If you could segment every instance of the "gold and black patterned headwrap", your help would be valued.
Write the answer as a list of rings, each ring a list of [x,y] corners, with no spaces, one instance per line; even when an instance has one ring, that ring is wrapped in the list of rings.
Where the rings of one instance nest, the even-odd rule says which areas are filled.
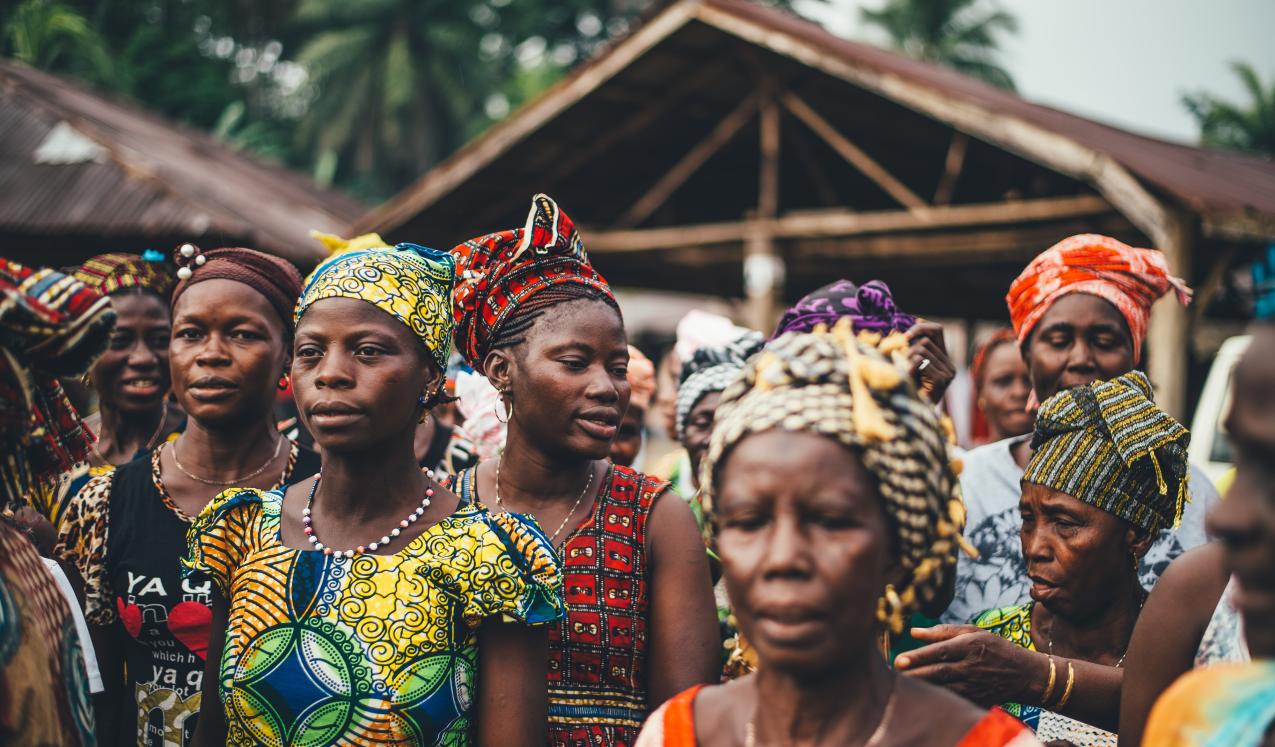
[[[1111,513],[1152,534],[1178,526],[1189,494],[1188,430],[1154,403],[1152,385],[1145,373],[1135,370],[1108,381],[1099,381],[1059,392],[1042,404],[1037,416],[1033,441],[1034,454],[1024,473],[1023,481],[1049,487]]]
[[[947,575],[953,572],[958,548],[969,548],[961,536],[966,516],[955,471],[950,463],[944,429],[932,406],[918,395],[907,373],[907,340],[897,332],[885,337],[867,331],[855,336],[847,319],[829,331],[821,326],[811,333],[786,333],[775,339],[746,366],[739,379],[725,390],[715,416],[715,424],[700,479],[706,510],[713,506],[716,467],[723,463],[731,447],[748,435],[773,429],[820,434],[834,439],[854,451],[875,479],[893,527],[905,579],[900,590],[887,585],[877,616],[897,635],[907,615],[937,595]]]

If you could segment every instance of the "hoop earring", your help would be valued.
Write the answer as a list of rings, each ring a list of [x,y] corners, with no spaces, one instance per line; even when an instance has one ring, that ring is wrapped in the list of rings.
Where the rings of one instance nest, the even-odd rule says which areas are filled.
[[[494,404],[495,416],[498,421],[503,424],[508,424],[512,418],[513,410],[513,404],[512,400],[508,401],[504,399],[505,392],[500,392],[500,397]],[[506,410],[506,417],[503,419],[500,418],[500,409]]]

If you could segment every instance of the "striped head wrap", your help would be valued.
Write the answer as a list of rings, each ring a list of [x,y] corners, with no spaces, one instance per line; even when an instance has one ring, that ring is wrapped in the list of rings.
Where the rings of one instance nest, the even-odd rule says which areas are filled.
[[[1182,279],[1170,275],[1164,255],[1156,250],[1131,247],[1113,238],[1094,234],[1081,234],[1064,239],[1036,257],[1012,283],[1006,298],[1013,326],[1020,346],[1025,344],[1035,326],[1057,300],[1072,293],[1086,293],[1103,299],[1114,305],[1127,322],[1132,339],[1134,364],[1139,362],[1152,304],[1172,290],[1183,305],[1189,304],[1192,292]]]
[[[175,283],[174,271],[166,264],[164,254],[149,250],[142,255],[115,252],[102,254],[91,258],[74,270],[73,277],[88,287],[104,295],[135,289],[149,291],[162,297],[166,300]]]
[[[698,349],[682,367],[675,405],[675,419],[678,439],[684,439],[686,425],[692,409],[708,393],[724,391],[736,378],[745,366],[749,358],[760,350],[764,342],[760,333],[748,330],[735,340],[721,347],[706,347]]]
[[[71,276],[48,269],[34,270],[0,257],[0,492],[0,505],[26,495],[32,487],[67,470],[86,457],[93,440],[55,377],[78,376],[88,369],[106,345],[115,316],[107,298]]]
[[[1064,390],[1045,401],[1038,412],[1032,445],[1035,451],[1022,480],[1054,489],[1106,511],[1152,533],[1179,525],[1185,501],[1189,500],[1187,449],[1190,438],[1188,430],[1153,403],[1150,379],[1138,370],[1110,380]]]
[[[171,298],[171,305],[175,308],[178,300],[185,291],[197,283],[217,279],[228,279],[247,285],[262,295],[278,315],[289,335],[293,329],[292,310],[302,286],[300,273],[289,261],[262,252],[245,248],[219,248],[205,252],[191,243],[180,245],[173,256],[179,267],[177,274],[179,280]]]
[[[785,333],[753,357],[723,394],[700,479],[706,509],[711,511],[717,470],[733,446],[749,434],[775,429],[814,433],[832,438],[854,451],[874,478],[893,526],[905,579],[900,590],[888,586],[878,608],[878,618],[898,634],[908,613],[937,596],[947,575],[953,572],[958,548],[969,548],[960,535],[966,518],[958,481],[950,463],[945,432],[932,406],[919,396],[909,378],[906,358],[907,340],[897,332],[884,339],[870,332],[854,336],[850,320],[841,320],[830,333],[817,326],[813,333]]]
[[[590,289],[606,302],[618,309],[613,293],[605,280],[592,266],[572,220],[545,194],[536,194],[524,226],[471,239],[451,250],[456,264],[457,282],[453,297],[453,312],[456,322],[458,351],[472,367],[480,369],[487,354],[512,320],[562,301],[572,300],[580,287]]]
[[[366,301],[406,325],[421,341],[441,372],[445,372],[451,351],[453,324],[451,309],[451,297],[455,280],[455,263],[449,253],[409,243],[402,243],[393,248],[360,241],[361,247],[340,251],[321,262],[306,280],[294,312],[295,321],[299,321],[310,305],[321,299],[339,297]]]
[[[916,324],[916,318],[899,310],[887,285],[879,280],[871,280],[858,287],[848,279],[841,279],[809,293],[784,312],[771,338],[771,340],[786,332],[809,332],[820,324],[830,327],[843,317],[851,318],[855,332],[868,331],[884,335],[892,331],[905,332]]]

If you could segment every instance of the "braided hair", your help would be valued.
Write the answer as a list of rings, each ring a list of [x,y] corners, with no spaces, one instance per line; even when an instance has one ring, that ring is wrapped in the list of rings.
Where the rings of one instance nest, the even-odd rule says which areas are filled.
[[[749,434],[779,428],[790,431],[811,432],[833,438],[856,453],[875,480],[893,531],[904,578],[900,589],[887,584],[876,615],[895,635],[901,633],[906,615],[935,599],[954,568],[958,547],[973,552],[961,536],[966,516],[957,478],[949,457],[944,429],[932,407],[918,395],[906,372],[906,339],[896,331],[885,337],[867,331],[855,336],[849,320],[842,320],[830,332],[821,324],[813,333],[784,333],[751,360],[736,381],[724,391],[700,479],[706,510],[711,511],[718,469],[733,446]]]
[[[566,282],[546,289],[533,296],[507,316],[492,330],[488,343],[488,350],[507,349],[516,347],[525,341],[532,326],[550,307],[563,303],[582,300],[601,301],[620,314],[620,309],[614,297],[592,286],[580,283]]]

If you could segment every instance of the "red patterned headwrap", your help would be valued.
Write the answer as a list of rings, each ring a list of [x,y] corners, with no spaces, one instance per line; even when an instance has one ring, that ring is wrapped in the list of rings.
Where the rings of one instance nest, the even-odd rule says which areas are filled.
[[[579,285],[594,289],[614,304],[614,296],[607,282],[591,265],[573,222],[548,195],[536,194],[524,227],[490,234],[467,241],[451,250],[456,262],[457,281],[453,296],[453,311],[456,323],[455,347],[470,365],[479,369],[501,327],[517,314],[545,307],[563,299],[548,291],[568,285]]]
[[[47,269],[34,269],[0,258],[0,508],[27,494],[31,488],[57,476],[88,455],[93,440],[56,378],[83,374],[106,346],[115,315],[107,298],[69,275]]]
[[[183,244],[175,253],[175,260],[181,266],[177,273],[180,280],[172,296],[171,304],[174,308],[178,299],[189,287],[197,283],[214,279],[230,279],[249,286],[264,296],[283,322],[285,330],[293,330],[293,310],[301,293],[302,279],[298,270],[288,261],[259,251],[243,248],[220,248],[204,252],[191,244]]]
[[[1126,319],[1132,338],[1135,365],[1139,362],[1152,304],[1171,290],[1175,291],[1180,302],[1188,305],[1192,292],[1182,279],[1170,275],[1165,257],[1158,250],[1131,247],[1113,238],[1094,234],[1081,234],[1064,239],[1036,257],[1011,285],[1006,299],[1019,346],[1023,345],[1038,322],[1058,298],[1074,293],[1088,293],[1110,302]]]

